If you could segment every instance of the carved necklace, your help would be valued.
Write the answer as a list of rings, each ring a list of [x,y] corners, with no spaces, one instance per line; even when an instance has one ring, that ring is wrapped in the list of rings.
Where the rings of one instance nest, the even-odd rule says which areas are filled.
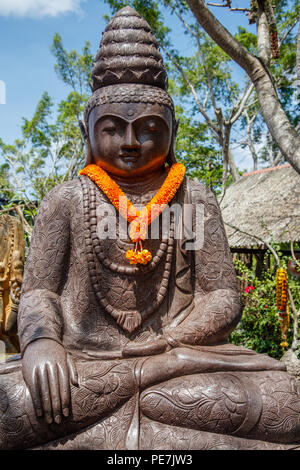
[[[83,177],[80,178],[83,194],[83,208],[85,232],[85,242],[88,268],[91,282],[97,299],[106,312],[114,318],[119,326],[124,330],[130,333],[134,332],[140,325],[144,321],[155,311],[159,308],[166,296],[171,270],[172,259],[174,244],[174,218],[172,213],[168,238],[162,241],[161,247],[151,263],[147,266],[139,268],[136,266],[118,266],[114,263],[103,263],[107,268],[120,274],[129,275],[136,275],[140,269],[149,271],[155,268],[165,253],[165,266],[162,281],[154,301],[151,305],[148,305],[140,311],[136,310],[120,310],[111,305],[106,297],[105,293],[101,289],[101,277],[97,271],[97,259],[103,260],[104,256],[101,245],[97,236],[96,227],[97,222],[96,211],[96,189],[95,185],[89,186]]]
[[[101,189],[121,215],[130,222],[129,229],[129,234],[131,241],[135,244],[134,249],[127,250],[126,257],[130,262],[130,264],[147,264],[152,258],[150,251],[142,248],[142,243],[146,238],[147,228],[163,211],[174,197],[184,178],[185,172],[185,168],[183,164],[179,163],[174,163],[170,169],[164,183],[148,204],[139,210],[132,204],[116,182],[98,165],[91,164],[79,171],[79,175],[87,175]]]

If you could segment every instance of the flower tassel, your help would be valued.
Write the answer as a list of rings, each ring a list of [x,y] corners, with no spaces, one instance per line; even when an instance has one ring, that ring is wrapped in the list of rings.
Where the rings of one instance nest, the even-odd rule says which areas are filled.
[[[152,258],[151,252],[147,249],[143,249],[142,244],[141,242],[137,242],[135,245],[135,249],[133,250],[134,249],[127,250],[126,254],[126,258],[130,261],[130,264],[141,264],[146,265]],[[141,249],[139,250],[137,249],[138,245],[139,244]]]
[[[276,303],[278,311],[281,333],[282,337],[282,341],[280,345],[284,348],[288,347],[287,336],[290,324],[290,316],[289,307],[287,302],[288,290],[288,282],[287,271],[282,268],[278,268],[276,274]]]
[[[87,175],[103,192],[118,211],[122,217],[126,218],[129,223],[129,236],[132,242],[135,243],[135,248],[126,251],[126,257],[130,262],[130,264],[146,264],[153,258],[149,250],[143,249],[142,242],[146,239],[148,226],[159,216],[168,205],[168,203],[172,200],[183,181],[185,174],[185,168],[183,164],[179,163],[174,163],[168,171],[166,179],[161,187],[148,204],[139,210],[130,202],[117,183],[98,165],[91,164],[79,171],[79,175]]]

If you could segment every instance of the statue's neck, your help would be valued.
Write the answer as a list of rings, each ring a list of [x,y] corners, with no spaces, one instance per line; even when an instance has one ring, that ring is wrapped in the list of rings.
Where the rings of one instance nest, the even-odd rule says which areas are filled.
[[[159,170],[154,173],[149,174],[139,180],[122,179],[111,175],[112,179],[117,183],[124,192],[124,193],[129,195],[131,194],[139,196],[142,196],[150,192],[159,190],[166,178],[167,174],[165,167],[161,167]]]

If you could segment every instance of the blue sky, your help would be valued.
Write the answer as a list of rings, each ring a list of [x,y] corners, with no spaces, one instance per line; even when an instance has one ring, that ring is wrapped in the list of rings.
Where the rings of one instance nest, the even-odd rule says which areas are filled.
[[[74,49],[80,51],[86,39],[92,44],[92,51],[95,55],[105,26],[103,14],[110,14],[108,6],[101,0],[0,0],[0,80],[6,84],[6,104],[0,104],[0,138],[6,143],[11,143],[21,136],[21,129],[22,117],[31,118],[37,103],[43,92],[47,91],[56,103],[65,98],[69,90],[57,76],[54,70],[55,60],[50,51],[53,36],[57,31],[62,37],[64,46],[67,50]],[[214,12],[226,27],[232,31],[240,24],[248,27],[248,21],[244,14],[227,12],[222,8],[212,8]],[[166,13],[165,18],[166,22],[171,28],[175,28],[172,38],[175,44],[184,53],[190,53],[191,45],[182,30],[178,29],[177,23],[172,15]],[[249,5],[249,0],[234,0],[233,6],[245,7]]]

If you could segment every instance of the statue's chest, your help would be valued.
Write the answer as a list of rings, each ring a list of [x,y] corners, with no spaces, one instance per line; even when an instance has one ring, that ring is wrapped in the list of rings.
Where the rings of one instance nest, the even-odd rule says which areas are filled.
[[[147,265],[131,265],[126,257],[126,252],[134,248],[134,244],[125,234],[120,226],[123,222],[118,216],[109,222],[111,224],[109,238],[102,238],[101,228],[96,231],[98,238],[94,238],[94,248],[97,258],[98,264],[98,268],[101,273],[101,289],[109,303],[115,308],[132,310],[133,309],[141,310],[145,306],[153,304],[157,298],[164,276],[168,276],[168,264],[166,260],[169,242],[168,240],[156,239],[148,239],[143,242],[143,247],[150,251],[152,255],[152,261]],[[97,216],[97,226],[105,224],[106,220],[105,216],[98,211]],[[115,236],[112,236],[114,231]]]
[[[139,312],[143,320],[156,311],[166,297],[171,269],[174,244],[174,227],[172,222],[162,230],[161,224],[158,219],[149,236],[143,243],[143,248],[150,250],[153,259],[146,265],[131,265],[126,257],[127,250],[133,249],[134,245],[129,238],[127,222],[119,215],[101,192],[97,189],[95,185],[85,179],[83,186],[85,229],[85,241],[87,249],[87,258],[90,276],[97,299],[107,312],[113,316],[129,313]],[[145,195],[145,201],[140,200],[140,204],[145,204],[151,199],[151,195]],[[137,206],[136,199],[132,197],[131,202]]]

